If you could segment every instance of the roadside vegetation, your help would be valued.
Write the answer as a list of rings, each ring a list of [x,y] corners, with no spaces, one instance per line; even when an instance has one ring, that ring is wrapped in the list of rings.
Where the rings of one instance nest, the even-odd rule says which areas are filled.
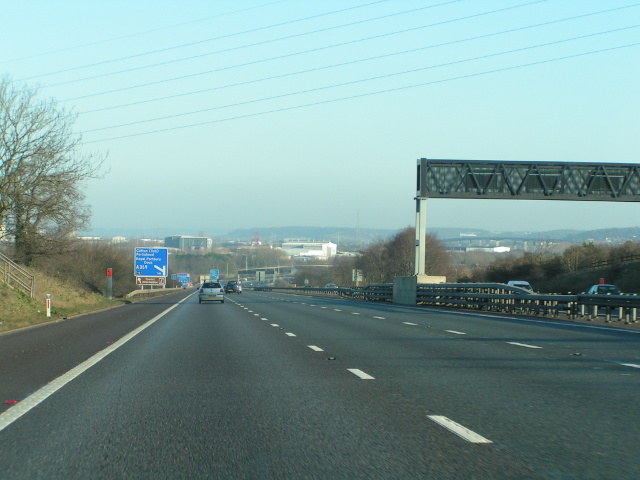
[[[640,260],[640,242],[629,241],[618,245],[598,244],[591,242],[570,246],[562,254],[540,253],[509,254],[500,257],[485,267],[470,269],[466,278],[459,278],[458,281],[488,282],[504,283],[510,280],[527,280],[537,292],[567,294],[585,292],[591,285],[596,284],[602,279],[607,283],[616,285],[625,293],[640,293],[640,271],[638,267]]]
[[[94,293],[70,280],[51,276],[33,269],[32,270],[35,274],[36,290],[37,294],[34,300],[27,294],[0,282],[0,332],[16,329],[76,316],[82,314],[116,306],[124,304],[122,299],[114,299],[110,300],[99,294]],[[45,300],[48,293],[52,296],[51,317],[47,317]]]
[[[462,283],[505,283],[511,280],[524,280],[529,282],[537,292],[564,294],[585,292],[590,286],[604,279],[606,283],[616,284],[624,293],[640,293],[640,242],[629,241],[618,245],[599,244],[588,242],[571,246],[560,254],[543,252],[539,253],[520,252],[504,253],[465,252],[447,252],[443,244],[435,237],[427,236],[426,259],[426,275],[446,276],[449,282]],[[414,274],[415,240],[413,228],[407,228],[390,239],[377,242],[367,247],[356,257],[337,257],[331,269],[301,268],[296,274],[294,283],[300,286],[306,283],[319,287],[329,283],[345,286],[354,286],[353,269],[361,270],[363,277],[362,284],[391,283],[395,276],[410,276]]]
[[[0,281],[0,332],[76,316],[81,314],[118,306],[136,301],[127,297],[128,294],[138,289],[133,274],[134,253],[133,246],[127,245],[114,246],[104,243],[85,243],[75,240],[64,252],[34,257],[29,265],[21,266],[35,277],[35,298]],[[113,270],[112,285],[112,299],[107,298],[107,286],[106,271],[108,267]],[[51,295],[51,318],[46,315],[46,294]],[[168,279],[167,288],[181,287],[177,281]],[[5,248],[3,254],[13,257],[12,249]]]

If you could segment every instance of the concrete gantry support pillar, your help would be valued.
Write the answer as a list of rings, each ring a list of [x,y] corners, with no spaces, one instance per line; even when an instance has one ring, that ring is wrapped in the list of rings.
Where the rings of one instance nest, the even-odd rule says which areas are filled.
[[[426,203],[427,197],[415,197],[416,203],[416,216],[415,239],[415,268],[414,272],[416,276],[425,275],[426,253],[425,249],[426,233]]]

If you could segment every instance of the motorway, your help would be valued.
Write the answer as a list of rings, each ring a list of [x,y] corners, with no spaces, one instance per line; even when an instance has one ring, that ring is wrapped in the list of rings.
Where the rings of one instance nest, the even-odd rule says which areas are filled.
[[[228,296],[225,303],[200,304],[191,290],[0,336],[0,479],[118,479],[122,478],[317,479],[640,479],[640,333],[636,331],[486,313],[412,307],[335,298],[248,291]]]

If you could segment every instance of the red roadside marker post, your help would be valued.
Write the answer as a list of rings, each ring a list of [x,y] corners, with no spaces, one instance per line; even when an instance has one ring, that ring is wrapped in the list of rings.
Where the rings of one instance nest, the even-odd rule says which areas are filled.
[[[112,282],[113,272],[112,268],[107,268],[106,273],[107,283],[106,296],[109,300],[113,298],[113,286]]]

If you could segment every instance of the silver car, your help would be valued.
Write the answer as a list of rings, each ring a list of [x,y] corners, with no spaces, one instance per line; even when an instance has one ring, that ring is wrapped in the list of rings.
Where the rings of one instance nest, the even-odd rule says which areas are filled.
[[[225,293],[224,289],[220,283],[216,281],[207,281],[202,284],[198,292],[199,303],[202,303],[204,301],[219,301],[224,304],[225,297]]]

